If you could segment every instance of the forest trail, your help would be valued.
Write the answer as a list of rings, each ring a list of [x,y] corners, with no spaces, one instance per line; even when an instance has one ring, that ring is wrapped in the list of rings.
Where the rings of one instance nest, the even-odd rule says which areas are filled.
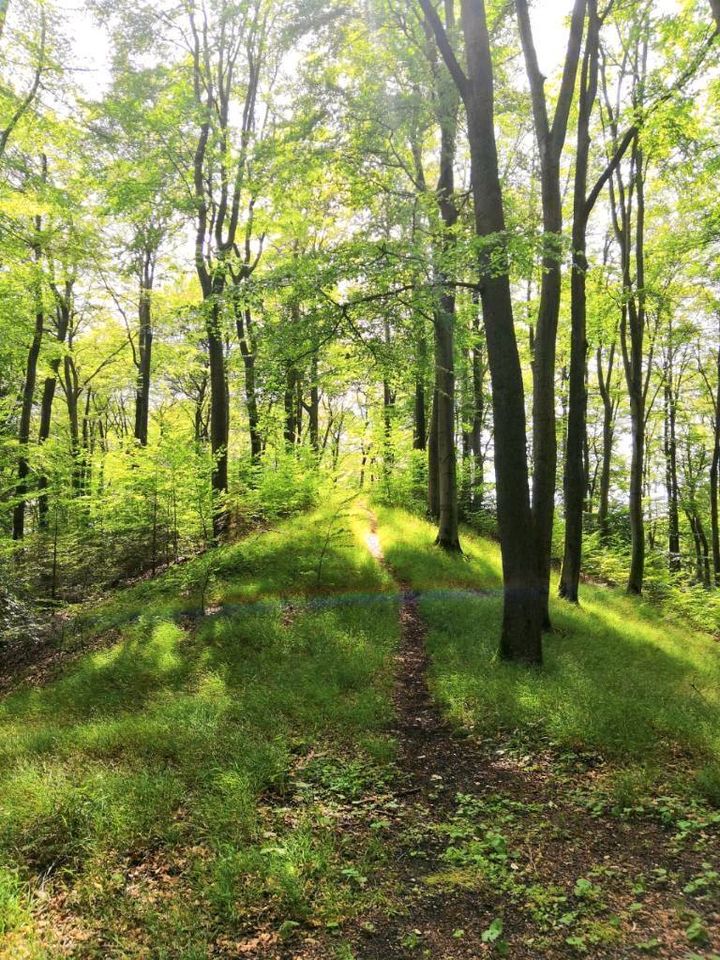
[[[419,953],[434,957],[477,957],[489,951],[486,912],[474,892],[458,890],[451,893],[441,889],[433,892],[432,878],[440,875],[447,865],[443,858],[444,849],[439,837],[424,830],[423,826],[455,813],[458,797],[476,792],[487,773],[487,758],[471,740],[457,731],[443,718],[428,686],[429,657],[426,647],[427,629],[419,610],[419,595],[408,582],[398,577],[384,556],[377,515],[368,510],[370,522],[367,544],[372,556],[390,573],[398,587],[400,598],[400,634],[393,699],[396,715],[391,732],[397,748],[399,830],[394,831],[401,840],[394,850],[395,882],[406,894],[407,915],[391,916],[386,910],[361,921],[365,934],[354,947],[365,960],[387,960],[392,957],[414,957]]]
[[[672,740],[665,781],[647,781],[646,767],[610,751],[628,701],[621,684],[627,674],[638,706],[648,676],[655,682],[633,723],[656,734],[661,719],[654,698],[674,703],[697,724],[711,724],[712,673],[669,657],[688,642],[684,631],[662,620],[656,626],[627,599],[601,587],[580,611],[557,608],[558,632],[547,640],[547,668],[534,673],[497,664],[492,648],[500,610],[497,546],[464,529],[462,557],[439,552],[431,525],[406,511],[354,502],[342,515],[330,504],[246,537],[154,579],[135,584],[87,613],[86,630],[57,664],[0,698],[0,745],[5,768],[0,784],[0,852],[17,872],[0,871],[0,906],[11,926],[0,939],[0,960],[61,960],[233,960],[538,960],[634,960],[648,955],[666,960],[716,960],[720,936],[720,813],[674,792],[671,779],[685,769],[691,739]],[[210,563],[214,575],[208,604],[197,592]],[[556,715],[568,720],[562,735],[547,722]],[[715,663],[710,637],[701,648]],[[623,675],[602,671],[618,661]]]
[[[287,950],[283,960],[324,960],[336,956],[367,960],[411,960],[418,957],[446,960],[511,957],[515,960],[563,960],[583,956],[622,960],[630,955],[622,930],[629,918],[636,947],[632,954],[671,958],[717,958],[702,948],[719,941],[720,915],[703,918],[701,938],[692,952],[677,927],[677,916],[686,916],[664,878],[695,869],[692,856],[677,852],[657,824],[644,822],[642,828],[582,810],[575,800],[600,758],[577,756],[575,767],[559,773],[552,757],[515,755],[498,742],[482,742],[445,720],[430,690],[426,625],[420,611],[421,594],[399,576],[385,557],[377,514],[368,508],[367,550],[392,577],[400,593],[400,632],[393,697],[395,719],[390,732],[396,745],[393,817],[387,873],[370,880],[377,888],[379,907],[358,917],[342,930],[351,950],[338,953],[326,942],[309,950]],[[622,888],[621,876],[628,871],[640,879],[631,897]],[[654,890],[640,890],[645,877],[660,878]]]

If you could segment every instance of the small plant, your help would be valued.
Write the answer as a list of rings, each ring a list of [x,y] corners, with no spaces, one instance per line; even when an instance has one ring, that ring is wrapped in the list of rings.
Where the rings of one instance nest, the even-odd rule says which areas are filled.
[[[323,566],[329,551],[334,544],[342,544],[350,531],[346,528],[338,525],[348,517],[348,510],[353,501],[357,499],[358,493],[354,493],[349,497],[341,500],[334,511],[330,516],[327,524],[326,530],[316,568],[316,583],[320,585],[322,578]]]
[[[183,592],[194,598],[201,615],[205,616],[208,609],[208,604],[212,589],[216,581],[220,563],[220,559],[216,550],[210,549],[200,557],[190,562],[184,570],[182,576]]]

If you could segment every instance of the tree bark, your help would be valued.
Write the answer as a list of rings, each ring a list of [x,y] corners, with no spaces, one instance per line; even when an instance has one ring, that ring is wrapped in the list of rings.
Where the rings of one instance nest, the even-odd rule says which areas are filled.
[[[23,540],[25,533],[25,517],[27,489],[27,479],[29,471],[28,449],[32,411],[37,374],[37,366],[44,329],[44,312],[40,293],[38,292],[33,336],[28,353],[22,393],[21,410],[18,431],[18,443],[19,447],[16,501],[13,512],[12,536],[15,541]],[[38,221],[37,230],[41,229]]]
[[[318,354],[316,350],[311,357],[311,374],[309,416],[309,434],[311,447],[315,455],[320,456],[319,432],[320,393],[318,379]]]
[[[587,208],[588,173],[590,144],[590,121],[597,93],[599,40],[599,23],[596,0],[588,0],[589,25],[582,71],[579,105],[573,208],[571,291],[571,338],[567,429],[564,477],[565,534],[563,559],[559,588],[559,596],[573,603],[579,602],[579,586],[582,560],[583,502],[586,486],[584,451],[586,441],[587,399],[586,375],[587,359],[587,310],[586,303],[587,247],[587,225],[590,212]]]
[[[236,309],[236,328],[244,369],[244,387],[250,445],[251,462],[256,465],[260,462],[262,450],[262,440],[259,428],[259,414],[257,396],[256,366],[255,364],[256,352],[253,334],[253,323],[251,311],[238,305]]]
[[[450,293],[442,293],[434,319],[437,395],[437,447],[438,469],[438,503],[439,511],[436,544],[449,552],[460,551],[459,530],[456,451],[455,444],[455,394],[454,349],[455,297]]]
[[[598,526],[601,542],[606,543],[608,539],[609,496],[615,421],[617,403],[612,397],[611,386],[615,352],[615,343],[610,346],[606,376],[603,372],[602,363],[602,348],[598,347],[596,358],[598,382],[603,406],[603,443],[598,512]]]
[[[430,429],[428,440],[428,515],[431,520],[439,520],[439,499],[438,428],[438,403],[437,398],[438,390],[436,386],[433,392]]]
[[[671,574],[679,574],[681,563],[680,553],[679,498],[677,462],[676,422],[677,412],[677,399],[674,388],[672,360],[670,356],[666,364],[664,390],[664,437],[665,475],[667,505],[668,567]]]
[[[460,551],[456,445],[455,440],[455,356],[454,340],[456,317],[455,291],[449,284],[445,263],[441,263],[438,275],[440,290],[434,317],[435,374],[437,415],[438,507],[438,531],[435,544],[450,552]],[[459,217],[454,198],[454,175],[459,97],[451,76],[443,69],[437,76],[437,118],[440,129],[440,169],[436,192],[437,201],[443,228],[440,244],[440,254],[443,260],[451,253],[455,245],[453,229]],[[445,4],[446,29],[455,29],[453,4],[449,0]]]
[[[292,364],[286,368],[285,375],[284,402],[284,423],[283,434],[286,448],[289,452],[295,447],[297,440],[296,398],[298,374],[296,369]]]
[[[531,94],[535,131],[539,154],[544,236],[540,300],[534,337],[533,370],[533,480],[532,507],[536,540],[539,584],[544,629],[550,629],[549,592],[557,462],[555,391],[555,367],[557,334],[562,282],[562,254],[561,241],[563,225],[560,167],[580,55],[587,0],[575,0],[562,82],[556,110],[552,123],[549,119],[543,78],[539,68],[532,32],[527,0],[516,0],[516,8]],[[584,494],[584,479],[580,487]]]
[[[504,606],[499,655],[504,659],[536,664],[542,662],[542,622],[536,546],[530,505],[525,408],[521,365],[515,336],[507,252],[504,246],[505,222],[494,127],[494,97],[492,64],[484,0],[462,0],[462,19],[468,75],[463,72],[430,0],[418,0],[434,31],[442,54],[463,99],[467,117],[476,235],[484,241],[479,266],[481,293],[493,393],[498,519],[503,564]]]
[[[146,446],[148,441],[149,404],[151,377],[152,347],[153,337],[151,294],[153,287],[155,254],[153,250],[146,249],[143,253],[139,274],[138,331],[138,369],[135,413],[134,436],[141,446]]]

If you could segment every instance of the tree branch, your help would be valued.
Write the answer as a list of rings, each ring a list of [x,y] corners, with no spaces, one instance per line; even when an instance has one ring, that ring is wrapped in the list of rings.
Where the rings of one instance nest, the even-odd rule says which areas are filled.
[[[418,0],[425,16],[431,26],[441,53],[448,69],[462,98],[466,100],[468,85],[468,80],[455,54],[446,31],[433,5],[431,0]]]

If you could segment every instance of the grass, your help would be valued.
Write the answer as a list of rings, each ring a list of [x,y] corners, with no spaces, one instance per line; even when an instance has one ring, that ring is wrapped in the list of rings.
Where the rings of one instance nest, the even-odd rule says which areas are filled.
[[[397,603],[393,596],[383,597],[391,582],[369,556],[360,536],[361,515],[344,516],[341,532],[331,538],[318,584],[319,545],[326,539],[330,507],[216,552],[210,589],[215,616],[197,617],[192,570],[206,559],[123,592],[94,613],[98,624],[118,629],[118,641],[75,662],[52,684],[21,689],[0,702],[0,957],[54,955],[66,926],[80,942],[91,944],[82,956],[205,956],[219,935],[240,937],[246,912],[263,908],[291,926],[312,914],[328,922],[351,909],[358,890],[349,866],[361,873],[366,849],[352,849],[323,814],[313,794],[291,814],[278,815],[265,797],[276,797],[281,807],[294,769],[304,756],[318,752],[330,771],[353,765],[378,777],[391,755],[383,731],[390,717],[391,656],[397,637]],[[366,604],[320,604],[311,599],[318,590],[332,592],[346,585],[375,596],[370,617]],[[50,909],[52,930],[37,919]]]
[[[399,577],[423,592],[420,609],[429,629],[428,643],[432,658],[431,682],[435,693],[451,718],[489,738],[499,734],[561,748],[596,751],[617,762],[650,765],[685,759],[698,771],[698,785],[712,799],[720,794],[720,649],[714,639],[664,618],[656,608],[626,597],[620,590],[588,585],[582,587],[582,605],[578,609],[556,600],[551,608],[555,631],[546,638],[543,671],[529,671],[499,663],[496,654],[502,611],[499,550],[496,545],[463,532],[464,557],[441,555],[433,545],[434,528],[423,521],[402,511],[385,509],[381,514],[381,536],[388,561]],[[461,588],[486,589],[487,595],[470,595]]]
[[[106,638],[96,651],[77,658],[51,683],[23,686],[0,701],[0,958],[55,958],[70,941],[84,958],[206,958],[210,953],[252,955],[254,937],[292,938],[299,925],[337,930],[351,917],[386,907],[374,897],[402,903],[402,891],[394,891],[387,816],[377,797],[392,798],[395,780],[391,693],[398,628],[397,584],[367,551],[368,514],[361,505],[337,501],[131,587],[84,611],[75,629]],[[379,508],[379,540],[393,574],[420,592],[420,609],[428,627],[432,689],[447,715],[499,747],[563,757],[601,756],[608,774],[593,778],[621,811],[639,807],[674,775],[677,788],[720,805],[720,648],[712,638],[686,629],[616,590],[586,585],[580,609],[555,602],[542,672],[500,664],[496,655],[502,600],[498,546],[464,531],[464,556],[448,556],[433,546],[434,528],[406,511]],[[447,821],[448,853],[436,882],[486,871],[500,891],[506,878],[502,848],[476,842],[473,806]],[[685,833],[706,821],[669,795],[660,797],[662,810]],[[491,807],[493,827],[518,811]]]

